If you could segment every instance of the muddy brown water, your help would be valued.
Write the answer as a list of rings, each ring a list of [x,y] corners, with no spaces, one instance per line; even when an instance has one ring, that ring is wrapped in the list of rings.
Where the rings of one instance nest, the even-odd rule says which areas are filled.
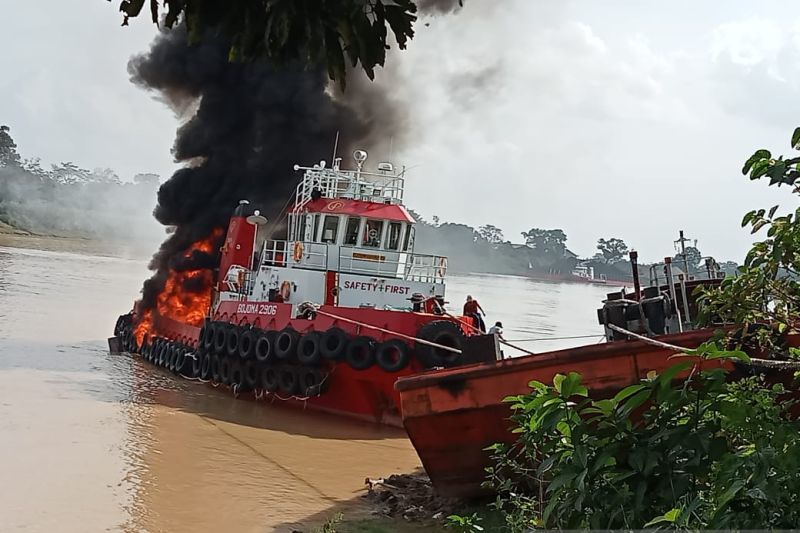
[[[118,315],[128,309],[146,274],[145,261],[62,251],[65,243],[56,243],[57,251],[15,248],[19,241],[0,236],[0,531],[86,531],[245,532],[309,530],[339,511],[351,519],[370,515],[360,498],[366,478],[413,471],[420,463],[403,431],[254,401],[235,401],[229,394],[208,385],[177,378],[130,357],[108,355],[106,339]],[[459,301],[470,290],[495,317],[515,326],[507,329],[516,336],[593,334],[598,330],[592,323],[595,302],[605,292],[604,288],[534,283],[520,278],[459,276],[453,279],[448,292]],[[582,314],[559,326],[571,306]]]

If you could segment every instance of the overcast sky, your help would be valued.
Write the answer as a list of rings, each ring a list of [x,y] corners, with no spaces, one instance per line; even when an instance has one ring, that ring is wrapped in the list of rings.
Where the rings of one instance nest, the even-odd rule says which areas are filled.
[[[412,142],[396,152],[395,163],[408,165],[407,204],[425,216],[474,225],[494,223],[512,240],[531,227],[561,228],[569,235],[568,246],[581,255],[592,255],[597,238],[619,236],[638,249],[645,260],[656,260],[670,253],[679,228],[698,241],[700,249],[721,259],[741,259],[752,239],[738,224],[747,210],[779,203],[794,210],[796,202],[786,190],[768,190],[765,183],[751,183],[740,174],[741,162],[759,147],[787,154],[789,134],[800,122],[800,7],[793,2],[711,1],[704,2],[468,0],[462,13],[430,20],[430,27],[421,26],[408,51],[396,56],[379,83],[391,83],[395,98],[406,102]],[[178,121],[165,106],[128,82],[127,58],[145,49],[156,32],[146,17],[122,29],[116,0],[0,0],[0,122],[10,125],[24,157],[40,157],[45,164],[69,160],[87,168],[112,167],[126,180],[137,172],[155,172],[167,177],[174,169],[170,152]]]

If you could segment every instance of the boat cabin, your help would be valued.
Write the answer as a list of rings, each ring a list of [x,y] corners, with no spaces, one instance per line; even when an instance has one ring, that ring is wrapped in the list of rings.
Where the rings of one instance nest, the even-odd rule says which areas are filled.
[[[344,170],[338,157],[331,168],[324,161],[311,167],[294,167],[304,173],[287,214],[287,234],[285,239],[270,239],[260,231],[253,231],[254,264],[248,269],[241,263],[226,265],[226,291],[221,292],[221,299],[261,300],[294,303],[310,302],[347,307],[366,307],[400,310],[431,309],[420,302],[443,301],[447,263],[446,257],[414,253],[414,219],[403,205],[404,171],[396,172],[392,163],[379,163],[374,171],[365,170],[366,152],[358,149],[354,154],[355,170]],[[247,219],[256,224],[260,221],[251,216]]]

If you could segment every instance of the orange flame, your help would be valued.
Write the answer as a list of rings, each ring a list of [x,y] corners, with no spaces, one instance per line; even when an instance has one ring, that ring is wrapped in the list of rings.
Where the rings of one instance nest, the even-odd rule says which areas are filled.
[[[171,270],[163,289],[157,298],[156,309],[159,316],[166,317],[182,323],[194,326],[201,326],[210,309],[212,297],[213,279],[213,273],[209,270],[199,270],[179,271]],[[137,324],[135,331],[137,342],[141,345],[144,339],[159,334],[155,326],[152,308],[143,312]],[[183,255],[188,258],[195,250],[211,254],[215,244],[223,230],[216,230],[208,238],[194,243]],[[194,287],[201,287],[196,291],[189,291],[185,289],[187,282]]]

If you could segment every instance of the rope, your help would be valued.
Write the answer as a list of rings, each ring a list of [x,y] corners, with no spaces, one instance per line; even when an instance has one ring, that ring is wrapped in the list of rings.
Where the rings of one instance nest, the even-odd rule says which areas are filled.
[[[613,330],[627,335],[642,341],[651,345],[681,352],[691,352],[694,350],[667,343],[643,336],[613,324],[610,323],[606,325]]]
[[[574,339],[591,338],[595,338],[600,337],[605,338],[605,334],[593,334],[591,335],[563,336],[561,337],[546,337],[536,338],[516,339],[506,341],[508,342],[531,342],[544,341],[565,340]]]
[[[346,318],[320,310],[320,306],[312,302],[304,302],[298,305],[298,310],[302,312],[303,307],[309,307],[319,314],[366,328],[392,335],[408,340],[458,354],[462,354],[461,350],[422,339],[361,322]]]

